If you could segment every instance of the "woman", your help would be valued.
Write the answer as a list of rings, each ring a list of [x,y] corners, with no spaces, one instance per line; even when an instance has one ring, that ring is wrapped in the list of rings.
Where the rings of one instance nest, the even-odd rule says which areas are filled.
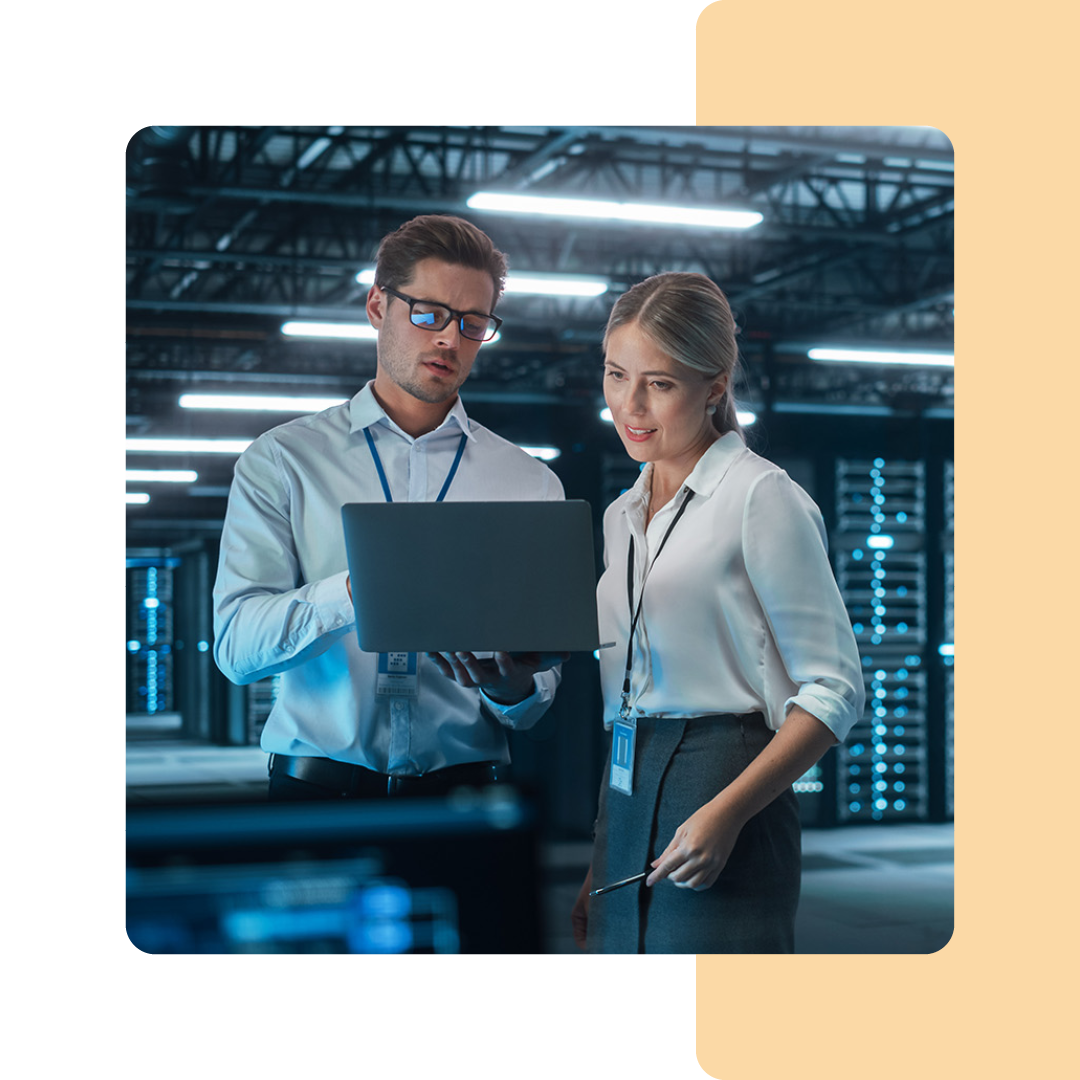
[[[667,273],[644,280],[617,301],[605,331],[604,395],[624,447],[644,467],[635,485],[605,512],[605,572],[597,588],[602,638],[618,643],[600,654],[606,728],[613,730],[613,749],[601,787],[593,860],[572,914],[577,944],[596,952],[792,952],[800,876],[800,827],[793,783],[850,730],[862,711],[864,693],[856,642],[827,558],[823,523],[816,505],[782,470],[745,448],[730,386],[737,361],[734,319],[722,291],[702,274]],[[645,881],[590,897],[590,891],[645,871]]]

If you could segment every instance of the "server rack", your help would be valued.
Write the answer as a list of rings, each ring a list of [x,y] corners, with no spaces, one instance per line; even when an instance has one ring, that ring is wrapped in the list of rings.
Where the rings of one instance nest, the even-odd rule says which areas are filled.
[[[880,457],[870,461],[836,460],[836,527],[835,540],[837,580],[859,644],[866,694],[865,712],[838,753],[837,816],[840,822],[928,819],[930,798],[927,676],[923,661],[928,635],[925,464],[921,461],[887,461]]]
[[[127,550],[127,727],[130,734],[164,734],[222,745],[258,745],[267,718],[279,693],[281,675],[274,675],[242,687],[230,685],[212,661],[212,568],[216,561],[216,544],[197,540],[194,544]]]
[[[175,687],[175,641],[174,572],[180,561],[158,552],[149,551],[129,555],[126,560],[126,709],[130,727],[164,728],[179,726]]]

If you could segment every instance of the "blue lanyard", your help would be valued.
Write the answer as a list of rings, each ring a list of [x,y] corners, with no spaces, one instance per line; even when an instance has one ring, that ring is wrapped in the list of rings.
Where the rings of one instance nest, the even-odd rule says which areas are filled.
[[[365,428],[364,433],[382,486],[386,501],[390,503],[393,499],[386,475],[369,428]],[[435,501],[442,502],[458,469],[467,441],[467,434],[463,431],[458,447],[457,452],[447,477]]]

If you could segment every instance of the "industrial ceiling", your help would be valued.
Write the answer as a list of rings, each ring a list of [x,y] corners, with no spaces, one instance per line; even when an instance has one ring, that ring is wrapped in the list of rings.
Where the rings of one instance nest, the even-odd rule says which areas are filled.
[[[857,346],[951,352],[953,336],[953,150],[945,135],[932,128],[336,127],[150,127],[132,137],[127,154],[128,437],[254,435],[289,415],[201,413],[177,407],[180,393],[205,391],[350,397],[375,371],[373,342],[312,340],[282,335],[286,319],[363,322],[367,285],[357,282],[382,236],[419,212],[456,213],[477,223],[509,257],[511,273],[586,275],[606,280],[608,290],[591,299],[506,294],[497,311],[504,321],[499,342],[485,345],[465,391],[465,402],[600,408],[599,344],[607,314],[619,293],[650,274],[666,270],[703,271],[726,291],[738,320],[745,373],[739,400],[760,414],[805,411],[952,416],[953,368],[815,363],[806,356],[811,346]],[[744,230],[515,215],[470,209],[465,201],[478,191],[759,212],[762,223]],[[129,514],[129,526],[147,536],[175,531],[217,528],[233,460],[201,461],[201,482]],[[128,467],[163,467],[161,457],[128,453]]]

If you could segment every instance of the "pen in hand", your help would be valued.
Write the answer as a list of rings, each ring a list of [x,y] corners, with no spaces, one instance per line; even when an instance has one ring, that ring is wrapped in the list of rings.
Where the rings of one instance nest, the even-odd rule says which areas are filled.
[[[635,875],[590,891],[589,896],[594,897],[626,886],[642,880],[647,876],[648,870]]]

